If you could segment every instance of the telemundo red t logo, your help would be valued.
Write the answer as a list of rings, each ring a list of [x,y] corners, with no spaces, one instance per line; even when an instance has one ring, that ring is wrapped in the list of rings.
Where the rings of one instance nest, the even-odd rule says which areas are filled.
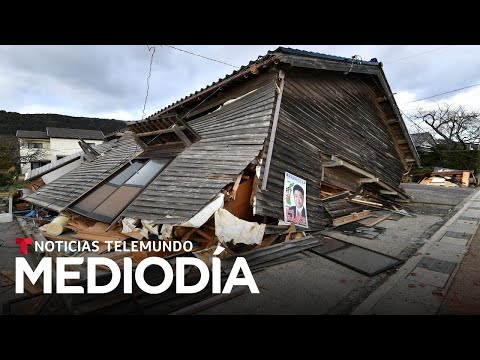
[[[32,244],[32,238],[28,237],[30,238],[16,238],[16,244],[20,245],[20,253],[23,254],[28,254],[28,250],[27,246],[31,244]]]

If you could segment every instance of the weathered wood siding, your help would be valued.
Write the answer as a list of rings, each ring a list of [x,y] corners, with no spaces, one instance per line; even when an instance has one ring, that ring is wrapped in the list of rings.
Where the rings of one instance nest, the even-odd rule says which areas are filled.
[[[305,71],[295,71],[290,74],[286,89],[286,97],[282,103],[285,111],[291,114],[298,114],[296,119],[305,129],[305,133],[319,148],[324,153],[337,155],[365,170],[372,173],[388,184],[396,188],[400,183],[403,170],[403,164],[387,128],[385,116],[377,102],[376,95],[368,84],[362,80],[366,75]]]
[[[403,170],[403,164],[388,132],[385,117],[377,103],[375,93],[362,79],[363,75],[305,69],[291,69],[286,72],[284,90],[267,187],[266,191],[258,190],[256,208],[256,213],[277,217],[283,220],[283,187],[285,171],[305,179],[307,183],[307,215],[310,227],[322,223],[323,211],[320,201],[320,188],[321,168],[320,153],[336,155],[377,176],[386,183],[396,188],[400,183]],[[331,172],[327,172],[327,177],[334,177]]]

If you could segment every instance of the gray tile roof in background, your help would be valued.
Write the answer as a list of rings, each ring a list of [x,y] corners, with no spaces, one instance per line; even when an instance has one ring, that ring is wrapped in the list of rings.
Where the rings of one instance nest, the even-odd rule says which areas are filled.
[[[125,134],[122,138],[113,140],[110,142],[102,144],[102,148],[108,145],[112,147],[106,150],[103,154],[91,161],[87,161],[83,163],[77,168],[60,177],[51,183],[42,187],[36,192],[24,199],[34,204],[58,211],[62,211],[73,201],[82,195],[112,174],[136,153],[141,151],[141,147],[137,143],[131,134]]]
[[[426,143],[431,145],[435,145],[435,140],[431,134],[427,132],[423,132],[425,133],[417,133],[411,134],[411,138],[414,144],[414,146],[418,147],[423,145]]]
[[[16,135],[16,137],[20,138],[31,139],[48,139],[49,137],[47,136],[46,132],[42,131],[37,131],[21,130],[17,130]]]
[[[77,139],[81,138],[85,140],[103,140],[104,136],[103,132],[98,130],[73,129],[62,128],[50,127],[46,127],[47,136],[55,138],[66,138]]]
[[[80,158],[84,154],[83,150],[82,150],[70,155],[69,155],[45,165],[38,168],[32,170],[25,175],[25,180],[33,180],[44,175],[45,174],[61,167]],[[112,148],[115,142],[110,142],[108,143],[104,143],[92,147],[100,153],[107,151]]]

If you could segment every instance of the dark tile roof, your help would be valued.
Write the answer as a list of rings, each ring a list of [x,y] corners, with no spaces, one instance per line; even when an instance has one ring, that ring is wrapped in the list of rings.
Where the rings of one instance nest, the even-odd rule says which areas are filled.
[[[39,131],[19,130],[17,130],[16,135],[18,138],[35,139],[47,139],[49,138],[46,133],[47,132]]]
[[[427,132],[423,132],[425,133],[417,133],[411,134],[411,138],[415,147],[418,147],[423,145],[426,143],[433,145],[435,144],[435,140],[431,134]]]
[[[48,137],[59,138],[77,139],[81,138],[85,140],[104,140],[104,135],[102,131],[96,130],[75,129],[61,128],[51,127],[47,127],[46,130]]]
[[[337,56],[309,51],[290,48],[280,47],[273,51],[269,51],[268,54],[276,54],[281,53],[295,55],[311,57],[337,61],[342,62],[352,62],[352,57],[348,58]],[[362,60],[361,63],[363,65],[372,65],[377,66],[381,64],[375,59],[372,59],[369,61]]]

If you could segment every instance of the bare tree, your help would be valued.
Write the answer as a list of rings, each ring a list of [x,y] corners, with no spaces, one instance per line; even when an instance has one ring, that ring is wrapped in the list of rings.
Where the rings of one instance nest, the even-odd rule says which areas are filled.
[[[432,110],[417,109],[415,113],[411,118],[418,124],[425,124],[431,129],[433,133],[438,135],[445,140],[446,147],[450,149],[454,148],[467,149],[470,143],[477,143],[480,138],[480,112],[468,109],[459,105],[437,104],[437,108]]]
[[[34,149],[28,149],[28,145],[29,144],[24,144],[20,145],[17,138],[13,136],[0,135],[0,170],[11,170],[13,167],[16,174],[20,173],[21,166],[25,164],[33,161],[42,160],[46,154],[46,150],[42,148]],[[21,155],[21,150],[26,149],[30,150],[25,153],[25,155]]]

